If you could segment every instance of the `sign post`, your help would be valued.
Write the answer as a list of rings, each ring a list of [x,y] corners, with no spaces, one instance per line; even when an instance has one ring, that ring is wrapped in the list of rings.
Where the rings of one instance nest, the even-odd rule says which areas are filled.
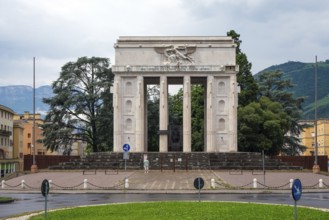
[[[199,190],[199,203],[201,199],[201,197],[200,190],[201,192],[201,190],[204,186],[204,180],[200,177],[199,177],[195,179],[194,182],[194,187]]]
[[[44,179],[41,185],[41,192],[42,194],[45,198],[45,217],[47,217],[47,197],[49,193],[49,181],[46,179]]]
[[[123,147],[124,154],[123,152],[123,158],[125,162],[125,172],[126,170],[126,160],[130,158],[129,157],[130,145],[128,144],[124,144]]]
[[[294,179],[292,186],[292,194],[294,201],[294,220],[297,220],[297,201],[301,198],[302,194],[302,185],[300,180],[298,179]]]

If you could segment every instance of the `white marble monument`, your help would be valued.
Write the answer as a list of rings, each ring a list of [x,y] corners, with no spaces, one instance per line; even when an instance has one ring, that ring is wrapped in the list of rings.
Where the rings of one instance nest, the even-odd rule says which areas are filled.
[[[216,36],[200,37],[181,36],[177,37],[149,37],[145,36],[135,37],[124,36],[118,39],[115,45],[115,63],[112,67],[113,73],[115,74],[113,92],[114,120],[114,152],[122,152],[122,145],[128,143],[131,147],[131,152],[147,152],[146,101],[145,94],[147,84],[160,84],[159,127],[159,152],[168,152],[168,84],[179,80],[183,85],[183,152],[191,152],[191,84],[198,83],[204,84],[206,88],[205,107],[205,152],[237,152],[237,100],[239,88],[236,79],[238,68],[236,64],[236,46],[231,37],[220,37]]]

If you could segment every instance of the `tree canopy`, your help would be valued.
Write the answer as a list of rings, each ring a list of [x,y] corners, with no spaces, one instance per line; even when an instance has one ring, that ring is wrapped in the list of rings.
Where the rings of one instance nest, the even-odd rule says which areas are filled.
[[[300,144],[299,136],[303,130],[304,126],[298,123],[302,116],[302,105],[304,101],[304,97],[299,97],[295,98],[293,93],[289,92],[289,89],[294,88],[290,78],[283,78],[283,73],[280,71],[269,71],[258,75],[257,80],[259,87],[259,93],[260,97],[267,97],[274,102],[277,102],[281,104],[285,113],[289,116],[289,128],[284,136],[284,146],[280,152],[289,155],[294,155],[298,154],[306,149],[306,147]]]
[[[284,141],[284,137],[285,133],[289,130],[289,124],[290,120],[289,116],[285,113],[283,107],[277,102],[272,102],[269,98],[265,97],[261,97],[258,102],[253,102],[242,108],[238,108],[238,134],[239,150],[244,151],[255,152],[259,152],[266,149],[268,155],[275,155],[279,153],[282,149]]]
[[[251,72],[252,64],[249,62],[246,54],[242,52],[240,46],[242,42],[240,39],[240,34],[236,33],[234,30],[230,30],[232,31],[227,32],[227,36],[231,36],[237,46],[236,49],[236,64],[239,65],[239,71],[237,74],[237,82],[240,87],[241,90],[238,96],[238,98],[239,106],[243,106],[247,105],[252,102],[257,100],[258,90],[258,86]]]
[[[52,151],[61,148],[67,149],[74,140],[81,140],[87,142],[88,146],[95,152],[107,149],[112,146],[111,141],[108,137],[113,135],[113,123],[112,95],[109,91],[113,81],[113,75],[109,66],[109,60],[106,58],[90,57],[92,58],[82,57],[75,62],[69,62],[62,67],[59,78],[53,82],[52,87],[54,95],[53,97],[42,100],[51,107],[45,118],[44,132],[45,140],[45,145]]]

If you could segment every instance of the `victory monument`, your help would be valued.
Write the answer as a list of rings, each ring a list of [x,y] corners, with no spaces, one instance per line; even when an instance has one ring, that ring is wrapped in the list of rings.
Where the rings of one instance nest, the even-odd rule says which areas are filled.
[[[237,111],[239,87],[237,84],[236,75],[239,69],[236,63],[236,45],[231,37],[220,37],[216,36],[206,37],[149,37],[143,36],[135,37],[120,37],[115,44],[115,64],[112,69],[115,76],[113,88],[114,128],[114,152],[122,152],[122,144],[129,144],[131,148],[130,152],[147,152],[147,118],[146,91],[147,85],[156,84],[160,86],[159,129],[159,152],[169,152],[168,143],[173,140],[182,143],[182,152],[187,153],[191,152],[191,84],[203,84],[206,90],[205,101],[204,152],[237,152]],[[183,84],[183,120],[182,131],[168,128],[168,87],[172,84]],[[177,138],[173,138],[174,133],[178,133]]]

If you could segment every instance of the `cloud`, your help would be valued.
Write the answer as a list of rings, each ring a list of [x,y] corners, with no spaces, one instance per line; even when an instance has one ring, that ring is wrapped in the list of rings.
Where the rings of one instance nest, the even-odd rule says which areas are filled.
[[[0,70],[1,78],[0,85],[29,84],[32,67],[32,59],[36,56],[38,69],[42,75],[38,77],[38,83],[50,83],[58,78],[61,67],[68,61],[75,61],[78,57],[87,56],[98,56],[110,58],[112,65],[115,61],[113,45],[120,36],[160,36],[173,35],[186,36],[191,35],[202,36],[213,35],[218,36],[225,35],[231,28],[241,35],[242,45],[242,50],[247,54],[249,61],[253,63],[253,73],[272,65],[292,60],[311,62],[316,54],[321,61],[327,59],[329,32],[328,25],[329,1],[320,0],[315,3],[307,0],[292,1],[278,0],[243,0],[239,1],[223,0],[168,0],[164,1],[144,0],[137,1],[133,0],[110,1],[104,0],[33,0],[29,1],[21,0],[1,0],[0,5]]]

